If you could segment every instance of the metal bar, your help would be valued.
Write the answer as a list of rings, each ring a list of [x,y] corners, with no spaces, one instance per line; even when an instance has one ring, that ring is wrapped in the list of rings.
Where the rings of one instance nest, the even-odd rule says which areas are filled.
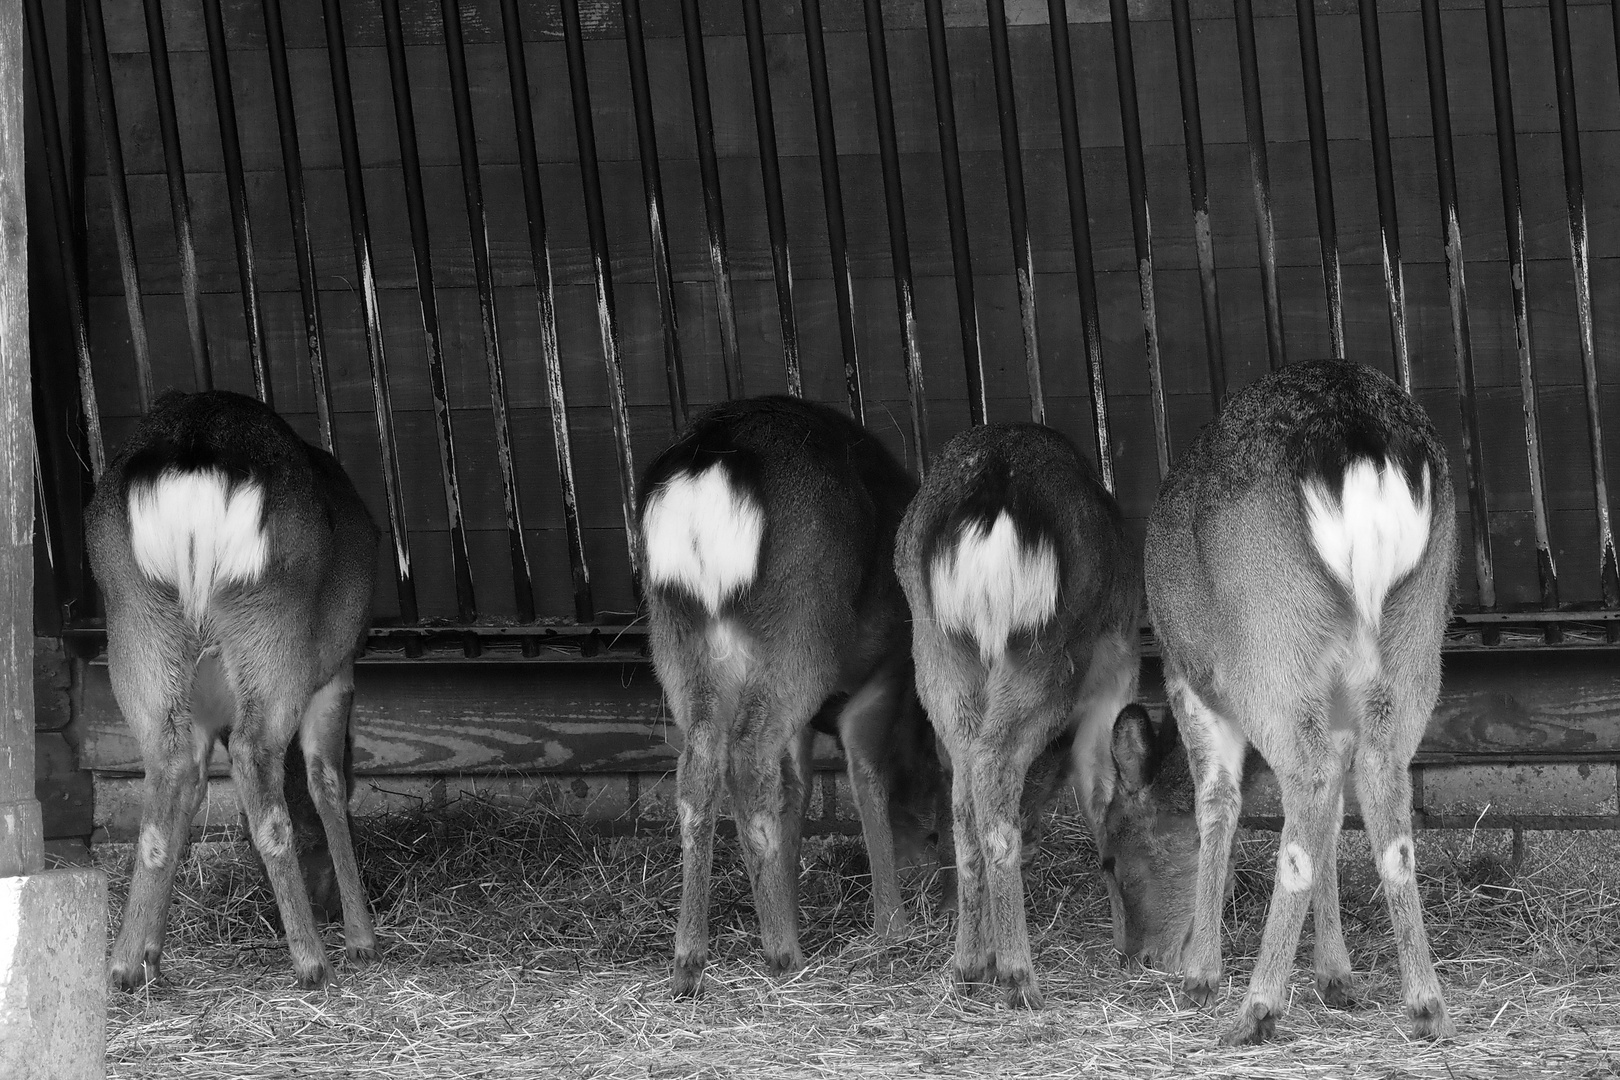
[[[276,104],[278,128],[292,229],[293,248],[299,281],[306,344],[320,440],[328,452],[335,452],[335,438],[329,373],[327,366],[315,264],[313,258],[303,178],[303,171],[281,11],[280,0],[262,0],[270,75]]]
[[[1611,522],[1604,453],[1600,392],[1593,321],[1586,208],[1568,18],[1567,0],[1548,0],[1557,93],[1571,251],[1579,326],[1584,392],[1589,428],[1589,449],[1598,532],[1602,597],[1607,606],[1620,605],[1620,574]]]
[[[1301,53],[1303,82],[1321,260],[1331,346],[1334,358],[1343,359],[1345,355],[1345,335],[1343,321],[1343,292],[1332,187],[1330,155],[1326,126],[1320,61],[1313,0],[1296,0],[1297,24]]]
[[[853,291],[849,263],[841,181],[821,16],[820,0],[803,0],[803,13],[809,82],[816,128],[818,152],[836,308],[848,400],[853,417],[864,425],[866,418],[854,320]]]
[[[960,159],[944,17],[941,0],[924,0],[943,180],[951,245],[970,419],[975,426],[986,421],[987,402],[962,181]]]
[[[472,256],[480,312],[503,503],[508,532],[515,607],[519,621],[532,622],[535,617],[533,586],[516,477],[503,358],[500,352],[498,321],[476,134],[461,24],[460,0],[441,0],[441,9]]]
[[[459,476],[432,265],[429,232],[401,19],[398,0],[381,0],[381,6],[403,179],[425,343],[430,389],[435,411],[435,427],[445,499],[459,614],[464,623],[476,619],[476,607],[459,483]]]
[[[1269,362],[1273,371],[1287,363],[1277,277],[1276,238],[1271,206],[1271,188],[1251,0],[1233,0],[1246,133],[1255,211]]]
[[[84,415],[92,476],[97,481],[105,470],[106,460],[98,402],[96,396],[84,299],[84,287],[78,276],[79,263],[74,248],[74,236],[68,176],[43,14],[38,0],[25,0],[24,7],[32,69],[55,227],[62,266],[62,285],[77,362],[80,399]]]
[[[226,184],[239,272],[247,340],[256,396],[267,405],[275,406],[265,349],[265,335],[256,277],[254,253],[240,142],[220,0],[201,0],[203,10]]]
[[[546,375],[552,431],[572,579],[576,618],[581,622],[595,621],[595,611],[579,513],[564,376],[557,336],[552,277],[532,113],[531,98],[518,0],[502,0],[502,19],[519,161],[522,177],[541,338],[542,359]]]
[[[1359,0],[1359,7],[1370,132],[1379,214],[1383,268],[1390,320],[1394,374],[1407,392],[1412,390],[1404,281],[1387,112],[1377,0]]]
[[[595,280],[599,328],[608,383],[626,541],[634,585],[639,593],[640,539],[635,510],[635,477],[628,410],[618,337],[612,275],[582,33],[577,0],[562,0],[561,6],[576,137]]]
[[[651,244],[656,287],[662,320],[666,376],[673,426],[677,433],[686,427],[688,406],[684,366],[679,338],[677,312],[666,228],[667,214],[665,208],[640,5],[640,0],[621,0],[626,36],[626,46]]]
[[[920,472],[925,471],[929,456],[928,418],[916,314],[913,278],[885,35],[882,20],[881,0],[864,0],[869,65],[873,91],[873,100],[884,187],[892,266],[910,411],[913,440]],[[807,0],[807,18],[810,4],[816,4],[819,18],[819,0]]]
[[[177,115],[160,0],[143,0],[159,129],[163,147],[181,281],[197,390],[212,390],[213,381],[200,300],[198,270]]]
[[[378,444],[396,575],[396,588],[402,622],[413,623],[419,618],[399,468],[386,358],[369,231],[369,222],[341,14],[341,0],[323,0],[327,49],[357,275],[365,323],[367,354],[372,385]]]
[[[1031,420],[1036,423],[1045,423],[1045,402],[1039,351],[1035,280],[1017,122],[1016,98],[1012,75],[1004,0],[986,0],[992,66],[995,84],[1005,184],[1025,357],[1026,380],[1030,402]]]
[[[681,0],[682,20],[699,168],[704,198],[712,275],[715,289],[721,339],[722,360],[728,397],[740,398],[746,395],[744,375],[740,355],[724,222],[723,204],[714,137],[714,128],[698,0]]]
[[[1068,204],[1088,387],[1092,403],[1094,435],[1102,481],[1109,492],[1115,492],[1115,477],[1106,388],[1106,380],[1082,153],[1079,132],[1072,58],[1065,0],[1048,0],[1050,36],[1056,82],[1059,122],[1064,158]]]
[[[1150,217],[1145,175],[1145,167],[1129,20],[1129,0],[1110,0],[1110,11],[1135,251],[1159,473],[1161,477],[1169,472],[1170,451],[1156,312]]]
[[[1174,32],[1190,198],[1193,215],[1194,238],[1200,280],[1210,392],[1214,407],[1218,410],[1226,395],[1226,377],[1213,242],[1210,220],[1204,145],[1189,0],[1170,0]]]
[[[91,71],[98,99],[110,194],[110,206],[136,370],[140,407],[143,414],[148,411],[155,396],[126,173],[101,0],[83,0]]]
[[[1484,487],[1484,471],[1475,392],[1475,378],[1467,302],[1466,269],[1458,211],[1458,200],[1439,0],[1422,0],[1422,15],[1437,179],[1445,250],[1450,311],[1468,495],[1474,545],[1475,574],[1482,608],[1495,607],[1494,566],[1490,532],[1488,495]]]
[[[1551,547],[1534,360],[1531,347],[1528,299],[1525,280],[1524,229],[1509,67],[1502,0],[1486,0],[1485,8],[1502,193],[1524,421],[1524,433],[1536,543],[1541,602],[1547,609],[1558,606],[1557,573]]]
[[[797,325],[792,293],[792,271],[762,20],[758,0],[742,0],[755,122],[781,332],[784,367],[788,392],[796,397],[803,397],[803,390]]]

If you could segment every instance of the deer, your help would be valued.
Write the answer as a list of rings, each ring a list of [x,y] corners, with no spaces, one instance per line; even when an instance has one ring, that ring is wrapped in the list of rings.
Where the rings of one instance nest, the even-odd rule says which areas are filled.
[[[906,702],[911,689],[907,608],[893,569],[893,540],[917,482],[874,436],[835,408],[789,397],[771,396],[723,403],[700,415],[647,469],[637,500],[650,653],[682,742],[677,764],[677,804],[682,850],[682,896],[675,937],[672,987],[677,998],[701,995],[708,948],[708,915],[715,832],[723,786],[730,793],[769,971],[775,976],[802,967],[797,898],[801,833],[811,782],[812,720],[840,734],[872,869],[875,929],[890,938],[907,929],[895,864],[895,820],[915,834],[919,816],[906,810],[930,799],[928,769],[938,770],[926,724]]]
[[[1222,1042],[1242,1045],[1272,1038],[1308,905],[1315,911],[1315,986],[1330,1007],[1353,1004],[1350,965],[1338,913],[1337,850],[1347,775],[1351,774],[1392,921],[1407,1013],[1418,1036],[1439,1040],[1455,1033],[1434,970],[1415,878],[1409,766],[1437,699],[1456,554],[1454,497],[1445,452],[1424,410],[1390,378],[1365,365],[1335,361],[1292,364],[1234,394],[1166,476],[1148,525],[1144,559],[1146,594],[1181,746],[1168,752],[1151,740],[1144,715],[1116,733],[1117,786],[1130,794],[1116,807],[1111,892],[1156,943],[1159,966],[1183,972],[1183,993],[1201,1008],[1212,1004],[1221,978],[1221,916],[1247,760],[1257,753],[1278,779],[1284,813],[1273,890],[1259,955],[1242,1006]]]
[[[307,443],[268,406],[237,393],[214,391],[160,396],[100,479],[85,515],[91,566],[105,598],[108,670],[118,706],[138,741],[145,770],[140,825],[126,907],[109,963],[113,984],[131,991],[158,977],[175,874],[206,786],[209,760],[217,740],[226,744],[235,790],[277,903],[298,986],[317,989],[333,980],[333,970],[315,930],[309,887],[337,882],[348,959],[359,964],[377,957],[377,942],[355,854],[347,801],[352,782],[351,712],[355,661],[369,621],[378,533],[360,496],[334,456]],[[298,838],[319,828],[326,843],[300,853]]]
[[[1124,709],[1136,697],[1140,659],[1141,584],[1139,566],[1117,505],[1072,441],[1050,428],[1032,424],[991,424],[960,432],[941,450],[902,521],[895,556],[896,569],[912,613],[912,647],[919,692],[951,775],[951,841],[954,847],[958,917],[953,972],[960,985],[996,985],[1010,1007],[1040,1008],[1044,1000],[1031,961],[1021,872],[1043,800],[1071,785],[1094,835],[1102,835],[1114,796],[1113,733]]]

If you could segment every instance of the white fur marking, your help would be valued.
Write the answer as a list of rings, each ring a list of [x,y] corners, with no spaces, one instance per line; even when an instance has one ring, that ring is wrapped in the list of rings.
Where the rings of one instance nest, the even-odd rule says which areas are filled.
[[[1402,836],[1388,845],[1381,857],[1379,863],[1380,876],[1388,883],[1394,885],[1401,885],[1411,881],[1414,875],[1415,858],[1411,838],[1407,836]]]
[[[763,512],[753,499],[731,485],[722,466],[713,465],[698,473],[679,473],[654,492],[647,502],[642,521],[649,583],[678,585],[688,590],[715,615],[724,601],[749,586],[755,579],[764,530]]]
[[[176,588],[185,614],[195,624],[199,624],[216,589],[232,583],[252,583],[263,574],[268,556],[268,538],[262,526],[264,489],[256,482],[246,481],[230,490],[227,476],[217,468],[195,471],[165,470],[154,482],[132,485],[127,498],[133,554],[140,569],[150,579]]]
[[[1385,599],[1390,589],[1419,563],[1428,541],[1431,519],[1429,466],[1422,467],[1422,495],[1415,499],[1401,468],[1391,460],[1380,464],[1364,458],[1348,465],[1337,504],[1325,487],[1315,480],[1304,482],[1302,489],[1312,541],[1327,567],[1350,591],[1362,623],[1372,629],[1378,628]]]
[[[753,815],[748,824],[748,833],[749,839],[757,854],[763,858],[772,858],[778,849],[777,830],[777,823],[773,815],[765,812]]]
[[[1010,823],[1002,822],[992,827],[985,836],[985,844],[988,863],[992,866],[1004,868],[1017,865],[1021,858],[1021,835],[1018,829]]]
[[[292,850],[292,826],[286,810],[278,806],[267,809],[254,835],[255,841],[261,854],[267,858],[284,856]]]
[[[1298,843],[1289,842],[1280,854],[1278,866],[1278,879],[1284,890],[1290,893],[1301,893],[1311,888],[1314,878],[1314,870],[1311,857]]]
[[[696,808],[686,801],[679,801],[678,806],[678,812],[683,838],[689,842],[695,838],[695,832],[698,826],[700,816]]]
[[[982,662],[989,665],[1004,652],[1011,633],[1040,627],[1055,615],[1058,595],[1058,556],[1051,544],[1043,541],[1031,548],[1020,541],[1013,520],[1003,511],[989,527],[969,526],[935,556],[930,573],[930,592],[935,614],[941,627],[965,633],[978,640]]]
[[[166,861],[167,845],[162,831],[157,825],[149,824],[141,830],[139,848],[141,860],[151,869],[162,869]]]

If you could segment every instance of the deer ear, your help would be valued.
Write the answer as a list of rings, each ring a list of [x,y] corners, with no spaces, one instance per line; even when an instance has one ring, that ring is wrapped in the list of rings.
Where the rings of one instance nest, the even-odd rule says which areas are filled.
[[[1112,735],[1112,753],[1117,775],[1117,790],[1129,793],[1146,788],[1150,782],[1156,765],[1154,734],[1150,718],[1143,707],[1133,703],[1125,707],[1116,718]]]

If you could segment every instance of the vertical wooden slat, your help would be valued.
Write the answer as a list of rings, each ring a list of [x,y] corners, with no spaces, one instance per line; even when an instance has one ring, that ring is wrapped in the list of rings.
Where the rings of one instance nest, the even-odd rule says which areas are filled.
[[[334,107],[365,330],[374,411],[396,579],[395,583],[402,623],[418,622],[417,599],[402,492],[387,365],[371,244],[369,222],[341,11],[341,0],[323,0],[326,44],[334,98]]]
[[[1474,544],[1475,571],[1481,606],[1488,609],[1496,605],[1488,497],[1484,484],[1484,471],[1476,399],[1463,244],[1458,211],[1458,194],[1439,0],[1422,0],[1421,6],[1439,202],[1446,263],[1449,302],[1470,515]]]
[[[190,338],[197,390],[212,390],[213,378],[200,301],[200,288],[192,222],[167,45],[160,0],[143,0],[158,123],[163,150],[188,331]]]
[[[441,11],[472,256],[482,331],[496,444],[497,464],[501,476],[503,509],[507,525],[515,611],[521,622],[532,622],[536,616],[533,585],[517,483],[515,461],[508,410],[505,369],[500,349],[498,320],[478,148],[462,31],[460,0],[441,0]]]
[[[1567,0],[1548,0],[1564,171],[1570,247],[1576,296],[1584,392],[1588,423],[1590,464],[1597,521],[1601,593],[1605,606],[1620,604],[1620,576],[1611,521],[1603,441],[1600,391],[1593,319],[1586,204],[1567,6]]]
[[[608,381],[625,535],[634,585],[639,593],[640,539],[635,510],[635,478],[627,400],[620,351],[611,266],[581,24],[577,0],[562,0],[561,6],[575,130],[595,281],[599,329]]]
[[[662,322],[666,377],[673,429],[678,433],[686,426],[688,408],[686,380],[679,336],[677,311],[666,227],[667,222],[640,6],[640,0],[620,0],[625,26],[627,55],[651,245],[655,280]],[[503,12],[508,1],[503,0]]]
[[[883,28],[881,0],[864,0],[869,67],[872,83],[874,109],[883,178],[893,274],[910,410],[910,419],[919,472],[926,471],[929,455],[928,417],[915,304],[914,285],[900,165],[885,33]]]
[[[995,85],[1003,167],[1025,358],[1025,372],[1032,422],[1045,422],[1045,404],[1039,348],[1036,290],[1017,119],[1017,113],[1006,21],[1003,0],[985,0],[992,66]]]
[[[1171,0],[1171,7],[1183,124],[1183,131],[1204,324],[1209,385],[1213,405],[1218,411],[1226,395],[1226,376],[1214,250],[1210,219],[1200,97],[1198,89],[1189,0]]]
[[[1304,93],[1318,229],[1319,247],[1323,278],[1331,349],[1335,358],[1344,359],[1345,353],[1342,277],[1338,247],[1329,147],[1326,126],[1321,70],[1313,0],[1296,0],[1297,26],[1300,44]]]
[[[1535,367],[1530,338],[1530,320],[1525,275],[1525,235],[1505,26],[1501,0],[1485,0],[1486,23],[1507,245],[1508,264],[1520,380],[1524,441],[1528,470],[1542,606],[1553,609],[1558,603],[1557,573],[1551,546]]]
[[[1102,481],[1108,491],[1115,492],[1115,476],[1099,312],[1075,91],[1071,44],[1069,38],[1065,0],[1049,0],[1048,11],[1057,93],[1060,134],[1064,155],[1066,187],[1087,380],[1092,405],[1093,429]]]
[[[855,330],[852,281],[850,272],[841,180],[819,0],[803,0],[803,16],[810,90],[817,137],[817,143],[836,309],[847,394],[852,416],[864,425],[866,419],[859,357]]]
[[[697,0],[681,0],[682,21],[699,169],[704,198],[711,270],[715,291],[721,341],[722,360],[728,397],[739,398],[746,395],[744,372],[740,357],[718,164],[714,136],[714,126],[700,13]]]
[[[1141,129],[1129,18],[1129,0],[1110,0],[1110,11],[1136,263],[1159,475],[1164,477],[1169,471],[1170,449],[1157,318],[1150,220]]]
[[[1257,231],[1269,363],[1273,371],[1286,363],[1286,351],[1278,287],[1276,237],[1272,211],[1271,186],[1258,65],[1252,0],[1233,0],[1241,86],[1244,105],[1245,125]]]
[[[280,0],[262,0],[270,75],[276,105],[278,130],[292,231],[292,242],[298,278],[305,339],[320,440],[327,451],[337,452],[329,375],[317,280],[312,251],[301,157]]]
[[[113,227],[118,256],[142,413],[148,411],[154,397],[153,380],[122,144],[101,0],[82,0],[91,70],[99,107]]]
[[[1398,381],[1410,392],[1412,380],[1408,340],[1405,290],[1387,111],[1377,0],[1360,0],[1359,6],[1363,51],[1363,65],[1368,103],[1370,134],[1379,214],[1381,249],[1386,295],[1390,319],[1394,373]]]
[[[967,387],[970,421],[976,425],[986,422],[987,405],[965,205],[944,15],[941,0],[923,0],[925,13],[942,173],[951,245],[958,314]]]
[[[42,141],[50,187],[53,218],[63,268],[62,283],[77,363],[80,400],[84,415],[92,478],[99,479],[105,468],[106,458],[92,363],[82,281],[78,275],[79,261],[73,246],[74,228],[68,180],[68,168],[62,144],[60,121],[40,0],[24,0],[24,8],[34,86],[41,121]]]
[[[247,340],[256,396],[267,405],[275,406],[265,348],[265,334],[259,299],[251,225],[247,200],[240,142],[220,0],[201,0],[204,19],[234,243],[236,250]]]
[[[447,515],[459,618],[463,622],[475,621],[477,614],[459,482],[459,473],[431,257],[430,237],[419,157],[413,104],[398,0],[380,0],[407,211],[410,230],[431,393],[435,415],[435,429]]]
[[[758,0],[742,0],[756,131],[782,342],[783,362],[788,394],[802,398],[803,390],[797,322],[793,298],[792,269],[762,19]]]

